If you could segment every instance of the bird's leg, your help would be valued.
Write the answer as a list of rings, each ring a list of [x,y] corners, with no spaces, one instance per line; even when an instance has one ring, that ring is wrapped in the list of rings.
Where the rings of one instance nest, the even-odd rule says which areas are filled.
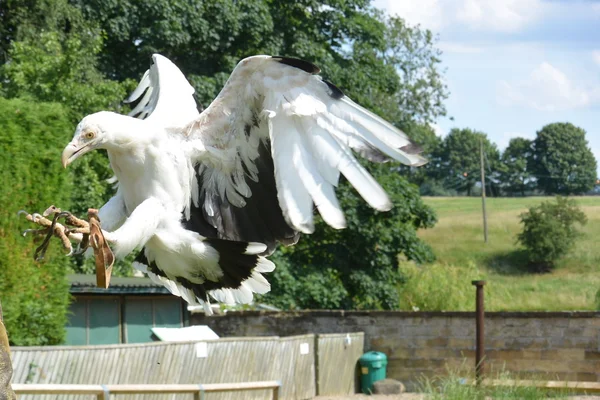
[[[19,211],[18,215],[25,214],[27,220],[39,225],[43,228],[39,229],[29,229],[23,232],[24,235],[31,233],[38,236],[46,235],[41,245],[36,249],[34,257],[38,261],[43,259],[49,245],[51,237],[55,236],[59,238],[67,255],[73,255],[73,249],[71,240],[82,243],[86,230],[85,225],[88,223],[77,218],[68,213],[63,212],[55,206],[51,206],[41,214],[35,213],[31,214],[23,210]],[[72,231],[69,226],[59,223],[58,218],[66,217],[65,224],[77,226],[77,231]],[[89,233],[89,226],[86,231]],[[47,218],[52,216],[52,219]]]
[[[58,237],[61,241],[64,249],[70,255],[75,254],[70,239],[79,242],[78,253],[84,252],[87,247],[92,247],[94,251],[96,266],[97,286],[107,288],[109,283],[113,264],[115,258],[108,244],[108,240],[104,237],[105,233],[101,228],[98,210],[88,209],[88,216],[89,222],[74,216],[69,212],[65,212],[54,206],[50,206],[43,214],[31,214],[22,210],[17,214],[25,214],[27,220],[42,226],[42,229],[34,230],[28,230],[24,233],[33,232],[38,235],[45,235],[43,242],[35,251],[34,258],[38,261],[44,257],[52,236]],[[64,218],[64,225],[58,222],[59,218]]]
[[[78,243],[77,250],[71,252],[68,254],[82,254],[89,246],[90,224],[85,220],[75,217],[72,213],[64,211],[52,205],[43,213],[44,218],[50,215],[58,215],[65,218],[64,223],[67,227],[67,233],[69,237]]]

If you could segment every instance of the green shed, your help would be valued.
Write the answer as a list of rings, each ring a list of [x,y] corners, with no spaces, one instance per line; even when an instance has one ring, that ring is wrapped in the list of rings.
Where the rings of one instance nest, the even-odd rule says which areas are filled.
[[[83,345],[151,342],[158,339],[152,335],[151,327],[179,328],[189,325],[187,305],[181,298],[173,295],[163,286],[157,284],[145,277],[112,277],[109,289],[96,288],[95,275],[74,274],[68,276],[71,285],[70,292],[73,298],[70,308],[69,320],[67,328],[66,345]]]

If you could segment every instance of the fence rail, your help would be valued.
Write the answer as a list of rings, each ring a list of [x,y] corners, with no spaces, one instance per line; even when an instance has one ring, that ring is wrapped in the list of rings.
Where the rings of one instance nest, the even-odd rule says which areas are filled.
[[[13,384],[12,387],[16,394],[74,394],[95,395],[98,400],[109,400],[111,395],[124,394],[192,394],[194,400],[203,400],[206,393],[216,392],[246,391],[272,389],[272,400],[279,400],[279,393],[281,386],[280,381],[260,381],[258,382],[231,383],[195,384],[129,384],[95,385],[53,384]]]

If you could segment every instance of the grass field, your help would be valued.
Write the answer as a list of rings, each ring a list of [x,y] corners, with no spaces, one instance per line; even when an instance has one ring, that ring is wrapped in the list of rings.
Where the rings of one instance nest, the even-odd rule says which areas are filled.
[[[415,272],[422,281],[431,280],[432,291],[437,283],[444,281],[455,288],[446,288],[437,294],[428,293],[434,297],[439,296],[438,305],[432,308],[461,309],[471,309],[475,306],[472,297],[473,289],[470,283],[472,279],[482,278],[487,281],[486,298],[486,310],[596,310],[596,294],[600,288],[600,197],[577,197],[576,200],[588,217],[588,223],[582,230],[585,235],[569,255],[557,263],[557,267],[551,274],[524,274],[520,268],[526,261],[526,256],[516,243],[516,234],[520,231],[519,214],[548,198],[535,197],[523,198],[487,198],[489,240],[486,245],[483,240],[481,198],[454,197],[450,198],[425,198],[425,202],[436,210],[439,221],[433,229],[420,231],[419,236],[432,246],[438,258],[437,265],[421,267]],[[445,301],[447,296],[458,296],[458,299]],[[420,291],[428,283],[422,282]]]

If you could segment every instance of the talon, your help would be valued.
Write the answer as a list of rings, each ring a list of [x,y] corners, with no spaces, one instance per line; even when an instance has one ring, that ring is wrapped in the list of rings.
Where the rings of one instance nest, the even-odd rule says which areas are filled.
[[[33,222],[36,223],[37,223],[38,219],[42,218],[44,217],[40,214],[38,213],[35,213],[31,214]]]
[[[74,251],[73,255],[80,255],[84,253],[86,249],[84,249],[79,245],[78,245],[76,250]]]
[[[20,210],[17,212],[17,216],[23,215],[27,215],[26,216],[30,214],[30,213],[25,210]]]
[[[50,215],[57,213],[61,213],[61,209],[53,205],[50,206],[50,207],[45,210],[42,214],[44,217],[48,217]]]
[[[45,230],[31,229],[27,229],[22,232],[22,236],[25,238],[28,233],[43,233],[44,231]]]

